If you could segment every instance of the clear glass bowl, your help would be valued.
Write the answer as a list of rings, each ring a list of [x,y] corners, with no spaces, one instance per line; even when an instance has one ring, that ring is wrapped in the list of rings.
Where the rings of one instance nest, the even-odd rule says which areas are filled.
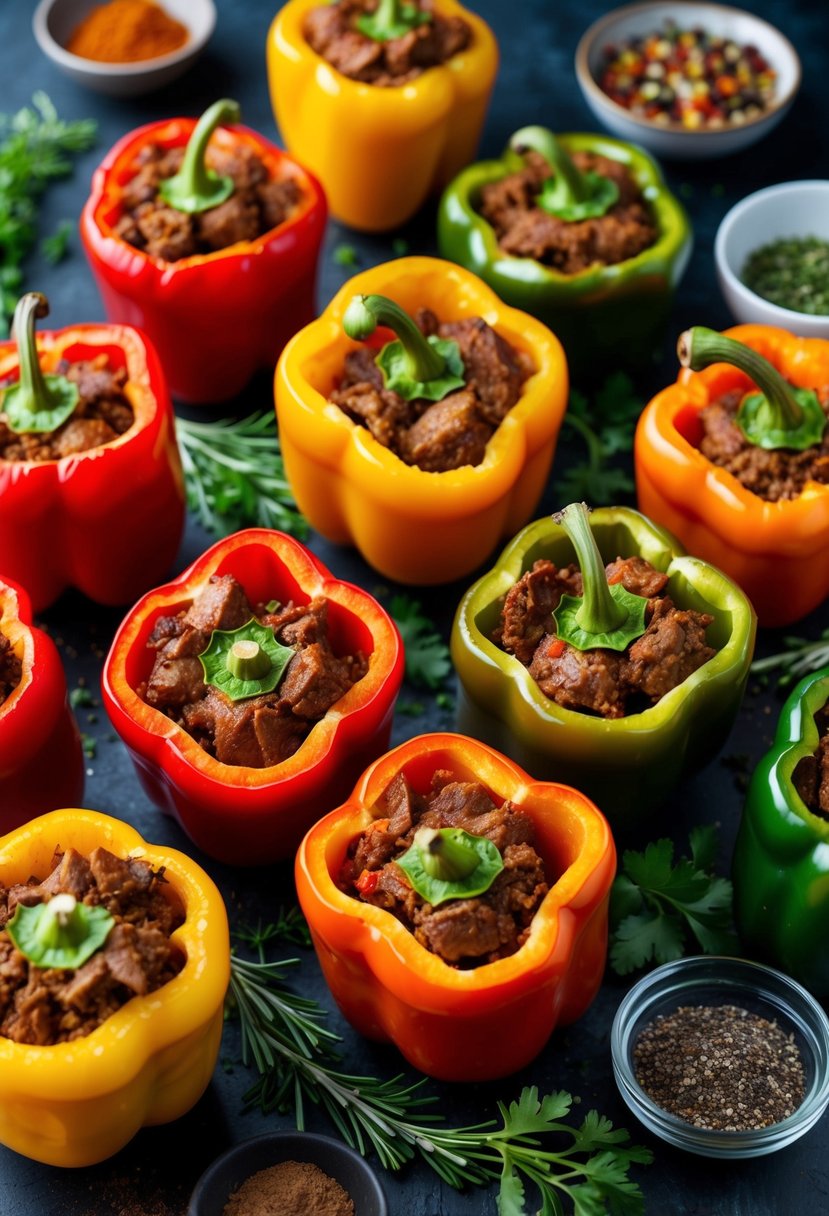
[[[661,966],[634,985],[619,1006],[611,1032],[611,1051],[615,1079],[625,1103],[648,1129],[671,1145],[706,1157],[747,1158],[777,1151],[803,1135],[818,1121],[829,1103],[829,1020],[820,1005],[801,985],[775,969],[744,960],[726,957],[701,956],[686,958]],[[802,1056],[805,1076],[805,1099],[793,1114],[779,1122],[758,1130],[732,1131],[701,1129],[664,1110],[645,1093],[634,1076],[633,1049],[642,1030],[659,1015],[669,1014],[682,1005],[716,1005],[733,1004],[773,1021],[787,1034],[792,1034]]]

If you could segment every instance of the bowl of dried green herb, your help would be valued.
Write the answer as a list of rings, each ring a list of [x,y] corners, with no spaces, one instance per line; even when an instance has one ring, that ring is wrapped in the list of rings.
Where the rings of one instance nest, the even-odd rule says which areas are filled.
[[[829,1103],[829,1020],[820,1005],[801,985],[774,969],[742,959],[700,956],[677,960],[654,970],[632,987],[618,1008],[611,1034],[611,1050],[615,1077],[624,1101],[649,1130],[675,1147],[707,1157],[748,1158],[776,1151],[802,1136],[817,1122]]]

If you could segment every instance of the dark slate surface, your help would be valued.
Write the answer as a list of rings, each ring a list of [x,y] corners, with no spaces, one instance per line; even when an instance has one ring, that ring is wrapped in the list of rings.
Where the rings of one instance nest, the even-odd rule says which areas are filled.
[[[478,1087],[432,1085],[448,1118],[468,1124],[487,1116],[498,1098],[510,1100],[528,1083],[547,1089],[566,1088],[622,1125],[656,1152],[653,1167],[639,1171],[648,1213],[657,1216],[780,1216],[783,1212],[829,1212],[829,1125],[825,1120],[800,1142],[777,1155],[745,1163],[707,1162],[668,1148],[642,1130],[622,1104],[612,1079],[608,1047],[610,1024],[627,984],[609,975],[595,1003],[579,1024],[554,1036],[538,1060],[515,1079]],[[194,1180],[221,1150],[245,1137],[292,1125],[291,1118],[242,1112],[242,1097],[253,1075],[238,1065],[238,1043],[231,1027],[225,1035],[220,1066],[205,1097],[189,1115],[173,1125],[144,1131],[115,1158],[94,1168],[62,1172],[0,1149],[0,1213],[4,1216],[183,1216]],[[80,159],[74,177],[53,187],[43,207],[43,232],[65,217],[76,217],[85,198],[90,174],[106,148],[129,128],[173,113],[197,113],[219,95],[238,97],[248,125],[275,136],[264,70],[264,43],[274,6],[259,0],[219,0],[219,23],[210,48],[191,74],[156,95],[136,100],[110,100],[85,91],[60,75],[38,50],[29,29],[33,4],[6,1],[0,8],[0,108],[9,112],[27,103],[35,89],[46,89],[64,117],[96,116],[100,130],[97,148]],[[827,20],[825,6],[804,0],[765,0],[751,6],[786,32],[802,54],[804,86],[792,113],[768,139],[746,154],[709,164],[667,165],[667,178],[693,215],[696,250],[677,301],[672,332],[698,321],[719,328],[729,321],[715,283],[712,246],[717,224],[733,202],[756,188],[778,181],[829,175]],[[571,66],[582,29],[612,7],[590,0],[572,6],[532,0],[515,7],[496,0],[478,0],[477,8],[496,30],[503,61],[481,148],[484,155],[497,154],[514,128],[540,120],[561,131],[594,128],[578,89]],[[149,805],[102,711],[80,710],[81,727],[98,742],[88,770],[85,804],[133,822],[148,839],[194,851],[177,827]],[[654,819],[648,835],[670,834],[684,846],[690,824],[714,820],[722,827],[722,865],[726,867],[742,803],[736,775],[722,759],[685,785]],[[45,623],[61,645],[72,687],[82,677],[96,689],[103,657],[121,613],[102,610],[69,593],[45,615]],[[383,1180],[394,1216],[463,1216],[495,1212],[495,1192],[459,1195],[440,1183],[424,1164]],[[101,304],[75,237],[69,259],[55,269],[31,258],[26,283],[49,294],[54,326],[103,318]],[[222,888],[232,920],[266,916],[293,895],[290,867],[241,872],[198,856]],[[779,702],[754,690],[722,755],[756,760],[769,744]],[[335,265],[331,252],[342,241],[355,245],[363,267],[388,258],[392,238],[359,237],[332,223],[322,260],[319,300],[321,307],[350,273]],[[402,1066],[396,1051],[363,1042],[332,1012],[331,1023],[343,1036],[348,1070],[392,1075]],[[420,717],[397,713],[394,742],[429,729],[451,727],[451,713],[437,709],[432,698],[407,688],[402,700],[423,702]],[[314,537],[310,545],[337,574],[375,590],[381,581],[355,554]],[[417,593],[445,633],[463,587],[459,585]],[[433,212],[427,211],[400,232],[413,251],[434,252]],[[637,380],[643,399],[675,376],[675,359],[668,341],[661,366]],[[241,399],[216,413],[243,412],[270,405],[270,380],[262,376]],[[313,958],[306,953],[296,978],[303,991],[332,1007]],[[191,522],[175,568],[188,564],[211,539]],[[797,629],[814,637],[828,616],[824,609]],[[767,634],[759,639],[762,653],[778,648],[780,638]],[[555,472],[543,506],[556,507]],[[314,1130],[330,1130],[324,1119],[311,1115]],[[557,468],[574,456],[564,447]]]

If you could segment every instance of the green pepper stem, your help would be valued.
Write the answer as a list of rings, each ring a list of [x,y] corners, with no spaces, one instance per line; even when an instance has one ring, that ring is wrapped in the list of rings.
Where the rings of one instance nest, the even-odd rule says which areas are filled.
[[[571,158],[550,130],[541,126],[527,126],[514,133],[510,140],[510,148],[517,153],[522,154],[529,150],[534,150],[543,156],[565,188],[568,203],[583,202],[590,194],[589,185]]]
[[[52,949],[64,946],[72,947],[76,944],[77,933],[72,931],[77,927],[77,899],[69,893],[58,893],[45,905],[36,930],[36,938],[44,948]]]
[[[582,576],[583,594],[580,607],[574,616],[580,628],[589,634],[608,634],[619,628],[625,622],[626,614],[624,608],[614,600],[611,594],[603,561],[590,525],[588,508],[585,503],[573,503],[553,516],[554,521],[564,529],[573,545]]]
[[[446,368],[446,360],[426,339],[409,315],[397,304],[384,295],[356,295],[350,302],[343,316],[343,327],[347,335],[355,340],[363,341],[371,335],[379,324],[391,328],[400,342],[404,353],[406,374],[415,382],[427,382],[442,376]]]
[[[413,844],[419,849],[424,870],[433,878],[448,882],[454,882],[465,878],[477,868],[481,860],[479,853],[472,847],[439,830],[423,827],[418,829],[413,838]]]
[[[240,117],[240,107],[236,101],[229,99],[221,99],[208,108],[198,121],[188,141],[179,172],[161,183],[160,192],[165,201],[174,208],[189,213],[198,213],[218,205],[229,197],[234,188],[233,179],[219,175],[207,167],[205,157],[207,146],[212,135],[219,126],[238,121]]]
[[[250,639],[241,639],[233,643],[227,654],[225,662],[228,671],[236,678],[242,680],[260,680],[270,671],[272,664],[270,657],[257,641]]]
[[[30,292],[23,295],[16,305],[12,326],[12,335],[17,343],[19,364],[19,389],[25,401],[28,412],[34,413],[40,410],[49,411],[54,403],[39,362],[36,343],[35,320],[45,318],[49,313],[48,301],[42,293]]]
[[[402,18],[402,5],[400,0],[379,0],[373,14],[373,24],[379,38],[383,32],[392,30],[400,25]]]
[[[771,363],[752,348],[707,327],[695,326],[679,335],[677,351],[681,365],[697,372],[713,363],[725,362],[739,369],[751,378],[770,405],[772,414],[771,425],[782,431],[794,430],[802,424],[804,417],[803,410],[785,379]]]

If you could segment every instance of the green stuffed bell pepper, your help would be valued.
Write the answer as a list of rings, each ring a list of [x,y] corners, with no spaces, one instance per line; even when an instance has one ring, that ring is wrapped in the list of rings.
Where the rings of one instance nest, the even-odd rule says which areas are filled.
[[[792,692],[782,709],[772,749],[763,757],[752,775],[735,847],[732,868],[736,924],[747,951],[767,959],[806,986],[822,1001],[829,997],[829,816],[820,810],[820,769],[814,758],[829,727],[829,667],[804,677]]]
[[[461,172],[445,190],[438,213],[438,244],[442,256],[460,263],[486,281],[506,303],[533,314],[554,331],[564,346],[571,372],[576,378],[595,375],[611,366],[643,364],[650,359],[662,336],[675,289],[690,258],[692,231],[684,209],[669,191],[656,162],[636,146],[599,134],[569,134],[556,138],[545,128],[529,127],[515,133],[501,159],[475,163]]]
[[[626,701],[607,706],[607,715],[567,706],[545,695],[535,677],[543,646],[538,644],[532,663],[501,647],[507,640],[501,615],[507,595],[542,558],[554,563],[561,588],[568,579],[576,591],[584,580],[583,599],[587,603],[589,587],[595,580],[568,528],[547,517],[524,528],[505,549],[495,566],[462,597],[453,626],[450,651],[459,676],[458,729],[505,752],[538,779],[568,783],[589,794],[618,830],[633,825],[662,802],[684,777],[712,759],[725,741],[740,706],[754,647],[756,619],[746,595],[716,568],[685,554],[673,536],[633,509],[612,507],[593,510],[588,528],[599,549],[594,562],[605,588],[619,579],[605,573],[602,563],[638,555],[651,564],[665,613],[677,609],[671,628],[698,632],[697,667],[653,704],[644,684]],[[579,621],[579,600],[568,595],[554,596],[555,624],[551,625],[549,594],[528,584],[523,600],[538,605],[536,633],[554,661],[565,651],[565,632]],[[620,688],[628,682],[636,652],[603,633],[595,648],[605,666],[617,666]],[[644,645],[651,644],[657,615],[656,599],[646,613]],[[581,572],[566,569],[576,553]],[[572,647],[589,648],[568,636]],[[570,506],[556,518],[566,517],[574,509]],[[571,653],[567,662],[583,662]]]

